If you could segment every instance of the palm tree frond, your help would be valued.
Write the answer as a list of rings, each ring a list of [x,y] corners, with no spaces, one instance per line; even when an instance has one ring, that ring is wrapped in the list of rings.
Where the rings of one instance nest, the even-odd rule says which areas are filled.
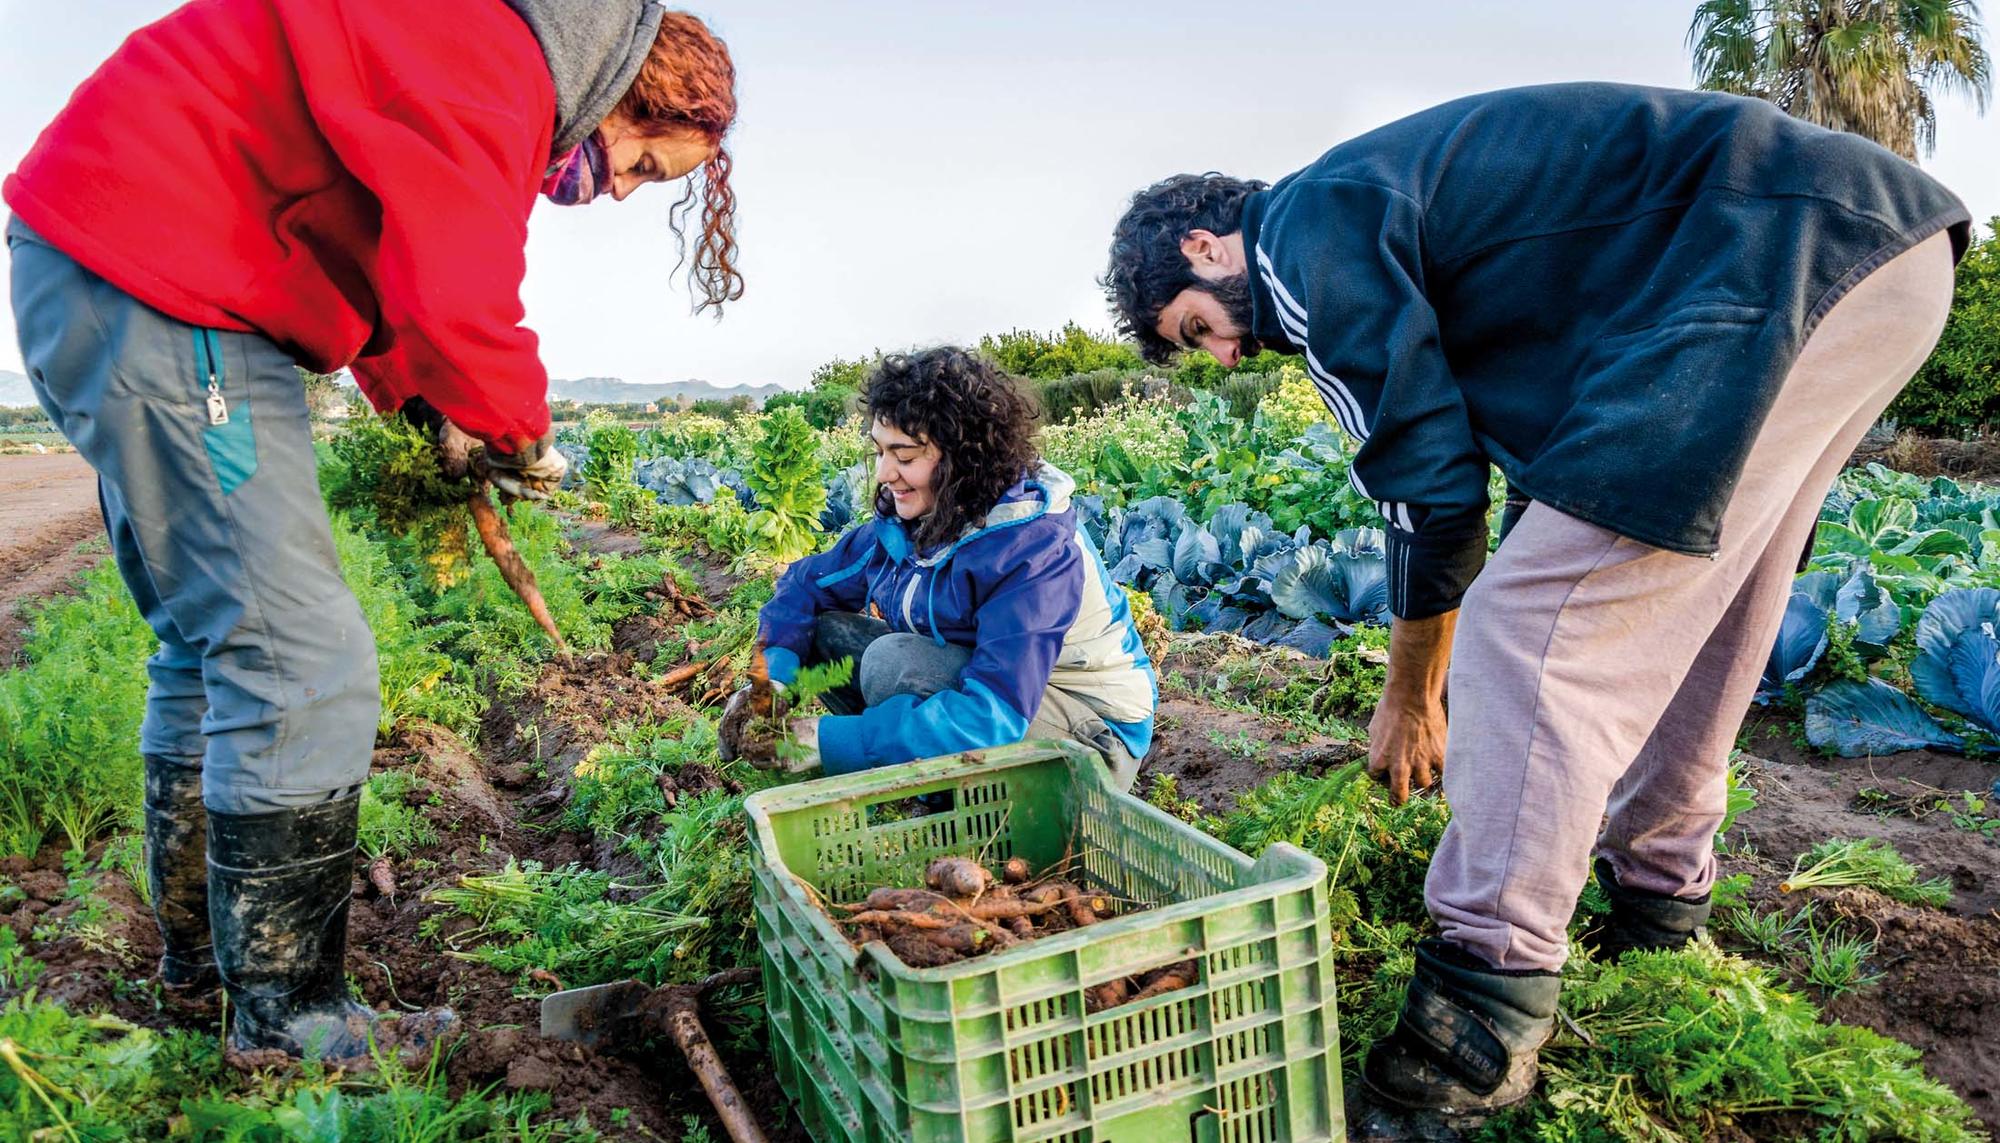
[[[1912,160],[1935,149],[1936,93],[1968,94],[1983,115],[1991,94],[1992,66],[1980,35],[1976,0],[1703,0],[1696,7],[1686,38],[1696,84],[1700,88],[1763,97],[1800,119],[1866,136]]]

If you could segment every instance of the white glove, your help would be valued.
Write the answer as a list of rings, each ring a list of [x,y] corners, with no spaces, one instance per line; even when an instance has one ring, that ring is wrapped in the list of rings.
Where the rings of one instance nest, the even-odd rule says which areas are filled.
[[[559,488],[568,469],[568,463],[561,451],[554,447],[552,431],[539,441],[515,454],[503,454],[489,447],[484,452],[486,475],[505,498],[543,500]]]
[[[781,741],[776,745],[777,756],[767,764],[752,759],[752,765],[762,769],[769,769],[796,774],[807,773],[821,769],[822,763],[819,750],[819,717],[801,717],[788,720],[791,741]]]

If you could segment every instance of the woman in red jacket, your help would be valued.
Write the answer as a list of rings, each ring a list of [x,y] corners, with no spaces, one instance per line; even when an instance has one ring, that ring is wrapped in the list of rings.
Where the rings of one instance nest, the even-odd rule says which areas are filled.
[[[736,111],[730,54],[700,21],[645,0],[475,0],[442,6],[383,0],[201,0],[132,35],[82,86],[5,183],[14,306],[24,359],[41,403],[97,471],[113,557],[158,639],[143,730],[149,870],[163,942],[162,983],[180,990],[225,986],[234,1012],[231,1047],[345,1058],[365,1052],[375,1016],[347,998],[343,960],[358,806],[380,707],[373,639],[341,576],[316,483],[307,409],[295,364],[325,373],[349,367],[378,408],[423,401],[484,444],[495,483],[512,495],[544,496],[563,476],[546,409],[547,379],[519,300],[528,217],[538,194],[567,205],[626,196],[645,183],[690,179],[673,221],[702,308],[739,298],[726,135]],[[681,224],[700,205],[699,231]]]

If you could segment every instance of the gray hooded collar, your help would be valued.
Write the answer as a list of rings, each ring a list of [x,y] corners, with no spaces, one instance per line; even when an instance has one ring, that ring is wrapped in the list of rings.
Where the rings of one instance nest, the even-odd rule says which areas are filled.
[[[550,161],[567,153],[593,132],[633,85],[652,46],[665,9],[660,0],[504,0],[527,23],[544,51],[556,94],[556,121]]]

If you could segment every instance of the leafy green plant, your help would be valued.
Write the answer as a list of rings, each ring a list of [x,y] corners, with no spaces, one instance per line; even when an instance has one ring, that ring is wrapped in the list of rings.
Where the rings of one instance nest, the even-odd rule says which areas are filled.
[[[1835,839],[1822,842],[1800,856],[1780,888],[1787,893],[1815,887],[1864,886],[1904,903],[1940,907],[1950,903],[1953,891],[1949,878],[1920,880],[1920,869],[1906,860],[1887,841],[1879,838]]]
[[[2000,816],[1993,815],[1991,800],[1971,791],[1961,792],[1956,802],[1947,802],[1946,811],[1953,826],[1990,838],[2000,835]]]
[[[1799,946],[1812,911],[1809,905],[1795,913],[1790,914],[1779,908],[1763,909],[1748,907],[1723,911],[1722,917],[1727,929],[1747,946],[1772,957],[1782,958],[1791,955]]]
[[[144,838],[142,834],[135,832],[116,836],[106,843],[96,864],[100,871],[117,876],[124,880],[143,905],[152,906],[151,886],[146,867]]]
[[[364,536],[344,514],[332,515],[335,546],[345,583],[354,594],[376,642],[381,703],[377,735],[385,739],[405,719],[422,719],[463,735],[473,733],[485,704],[466,668],[440,649],[448,631],[430,624],[395,572],[388,548]]]
[[[1967,1143],[1984,1138],[1970,1109],[1950,1090],[1922,1074],[1917,1050],[1858,1027],[1824,1023],[1813,1003],[1779,986],[1769,970],[1701,943],[1673,953],[1633,953],[1614,963],[1571,960],[1562,1002],[1565,1014],[1590,1037],[1587,1043],[1563,1037],[1542,1050],[1542,1065],[1550,1098],[1532,1102],[1485,1125],[1481,1139],[1640,1139],[1680,1143],[1745,1132],[1760,1138],[1759,1126],[1782,1135],[1848,1140],[1895,1139]]]
[[[32,854],[51,831],[60,831],[77,851],[119,826],[136,825],[143,771],[136,740],[148,682],[142,665],[159,643],[138,612],[109,560],[82,577],[80,594],[54,600],[35,612],[23,654],[26,666],[0,674],[0,854]]]
[[[448,651],[462,663],[476,664],[482,673],[504,668],[509,661],[544,658],[552,651],[546,636],[490,560],[480,560],[466,580],[424,601],[429,614],[443,623]],[[509,510],[510,525],[518,552],[534,573],[554,622],[573,648],[591,650],[609,647],[610,627],[592,615],[580,562],[571,555],[558,521],[547,513],[517,505]]]
[[[1829,1000],[1880,981],[1881,974],[1870,970],[1866,965],[1875,952],[1874,941],[1839,932],[1837,921],[1823,929],[1808,922],[1803,933],[1803,945],[1807,961],[1805,977],[1808,982],[1822,989]]]
[[[671,576],[682,591],[693,590],[693,580],[670,557],[654,554],[624,554],[597,558],[580,568],[579,584],[585,596],[590,615],[599,622],[613,623],[649,609],[657,600],[648,597],[657,593],[663,581]]]
[[[1901,424],[1939,429],[1972,427],[2000,422],[2000,216],[1989,221],[1987,234],[1973,243],[1956,270],[1956,288],[1947,322],[1935,348],[1886,414]]]
[[[1741,814],[1755,808],[1758,803],[1756,788],[1749,782],[1747,772],[1748,764],[1739,750],[1730,760],[1725,775],[1726,795],[1724,817],[1717,830],[1717,843],[1721,844],[1732,826]]]
[[[749,528],[758,538],[761,547],[779,560],[790,561],[811,553],[818,545],[817,521],[826,504],[826,492],[817,457],[816,434],[796,409],[783,409],[762,419],[763,431],[755,446],[755,457],[746,479],[761,508],[749,518]]]
[[[553,974],[569,985],[597,983],[636,973],[657,974],[671,963],[678,935],[709,925],[709,918],[657,907],[643,887],[620,882],[607,873],[575,865],[549,870],[534,862],[510,861],[494,874],[460,876],[458,885],[433,891],[429,899],[473,918],[478,925],[445,938],[453,956],[490,965],[502,972],[524,975],[537,968]]]
[[[1255,856],[1274,841],[1287,841],[1316,854],[1328,863],[1330,888],[1352,893],[1363,914],[1380,923],[1427,924],[1422,888],[1430,860],[1450,814],[1442,798],[1417,797],[1395,807],[1382,787],[1363,772],[1366,762],[1356,761],[1318,778],[1287,771],[1240,797],[1236,809],[1224,817],[1213,833],[1224,842]]]
[[[1144,798],[1150,804],[1174,817],[1192,824],[1199,824],[1208,816],[1200,802],[1181,793],[1175,775],[1165,773],[1156,773],[1151,776]]]
[[[436,844],[438,837],[437,831],[422,814],[408,804],[408,798],[419,787],[416,779],[406,770],[389,770],[372,775],[363,789],[359,809],[358,848],[371,861],[386,856],[406,856],[417,849]]]
[[[604,500],[615,491],[628,488],[633,482],[633,464],[638,454],[638,439],[632,430],[623,424],[597,413],[592,413],[586,420],[588,451],[583,474],[586,491],[594,498]]]
[[[1056,378],[1106,369],[1135,370],[1144,365],[1136,349],[1131,345],[1093,333],[1072,321],[1053,335],[1017,329],[1000,334],[982,337],[978,350],[1006,372],[1029,378]]]
[[[856,666],[851,656],[831,662],[800,667],[786,691],[782,710],[792,713],[808,709],[817,700],[826,694],[850,683]],[[810,753],[793,734],[787,717],[781,725],[763,731],[777,739],[778,756],[791,759],[803,758]]]
[[[768,414],[789,407],[797,408],[809,425],[820,430],[832,429],[846,420],[855,408],[869,368],[864,364],[835,362],[816,371],[816,378],[833,366],[842,366],[839,379],[816,380],[812,388],[802,392],[788,392],[769,398],[764,402],[763,411]]]
[[[732,497],[725,500],[719,500],[702,514],[700,538],[711,551],[734,558],[742,557],[756,548],[759,537],[753,517]]]
[[[1218,730],[1209,730],[1206,736],[1211,744],[1233,758],[1247,762],[1254,762],[1269,753],[1269,745],[1252,738],[1247,732],[1239,730],[1232,735],[1227,735]]]
[[[665,814],[671,808],[663,781],[690,767],[710,767],[717,762],[715,731],[707,720],[691,714],[653,726],[640,727],[617,742],[598,745],[574,766],[572,791],[563,819],[567,826],[604,836],[621,837]]]
[[[470,480],[445,477],[436,447],[423,431],[399,415],[353,417],[331,443],[332,463],[322,466],[320,478],[329,507],[364,518],[370,527],[387,535],[409,540],[408,552],[427,568],[430,585],[440,589],[462,582],[469,571],[469,522],[465,507],[472,488]]]

